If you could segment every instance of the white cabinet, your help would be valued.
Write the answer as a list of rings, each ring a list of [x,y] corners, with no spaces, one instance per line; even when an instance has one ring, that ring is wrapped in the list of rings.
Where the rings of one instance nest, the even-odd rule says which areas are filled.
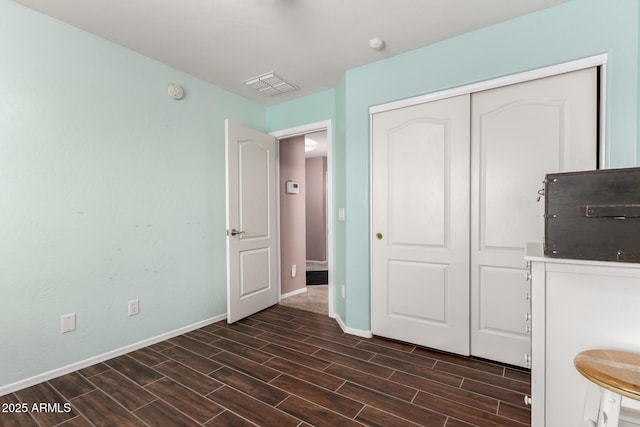
[[[576,354],[586,349],[606,348],[640,352],[640,264],[544,258],[541,244],[528,244],[525,257],[531,266],[532,320],[532,427],[577,427],[581,425],[581,419],[588,382],[574,369],[573,360]],[[623,420],[626,407],[638,404],[623,399]]]

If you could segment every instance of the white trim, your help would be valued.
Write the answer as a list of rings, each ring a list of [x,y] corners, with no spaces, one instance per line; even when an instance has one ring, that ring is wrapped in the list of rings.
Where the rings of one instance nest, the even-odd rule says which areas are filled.
[[[606,64],[608,59],[608,53],[601,54],[568,62],[528,71],[505,76],[476,83],[444,90],[410,98],[395,101],[369,107],[369,115],[382,112],[406,107],[433,101],[472,93],[524,82],[570,72],[597,66],[602,66]]]
[[[272,132],[269,134],[279,139],[284,139],[315,132],[327,129],[328,134],[332,124],[332,120],[325,120],[327,121],[322,121],[308,124]],[[331,148],[331,144],[329,144],[329,149]],[[329,137],[332,135],[328,135]]]
[[[606,134],[605,130],[606,126],[606,93],[607,69],[606,57],[605,62],[600,64],[598,80],[599,80],[599,93],[598,108],[599,132],[598,136],[599,146],[599,153],[598,151],[599,160],[598,167],[602,169],[607,167],[608,152],[607,151],[608,145],[606,142]]]
[[[341,329],[346,333],[357,336],[365,338],[373,338],[373,333],[369,330],[363,330],[347,327],[339,315],[335,314],[337,315],[332,316],[337,322]]]
[[[334,244],[333,211],[333,164],[332,151],[333,139],[332,120],[326,120],[295,127],[271,132],[270,134],[279,140],[319,131],[326,130],[328,147],[327,154],[327,181],[326,185],[327,191],[326,195],[327,211],[327,248],[328,270],[328,317],[335,317],[334,296],[334,283],[333,276],[334,258],[333,242]],[[280,263],[278,263],[278,276],[280,284],[281,270]],[[279,185],[277,197],[278,199],[278,218],[280,217],[279,206]],[[278,180],[279,178],[279,161],[278,159],[277,170]],[[279,233],[278,235],[278,248],[280,248]],[[279,147],[277,150],[279,160]]]
[[[0,396],[1,396],[62,376],[93,365],[125,354],[166,340],[223,320],[227,317],[226,313],[171,331],[120,348],[73,363],[63,367],[39,374],[29,378],[5,385],[0,387]]]
[[[307,292],[307,290],[306,286],[303,288],[302,288],[289,292],[285,294],[282,294],[280,300],[283,300],[290,297],[303,293]]]

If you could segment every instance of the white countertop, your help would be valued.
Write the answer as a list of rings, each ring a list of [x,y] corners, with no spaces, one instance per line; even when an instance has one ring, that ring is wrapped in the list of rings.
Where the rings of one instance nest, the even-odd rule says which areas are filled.
[[[525,251],[525,260],[529,261],[562,264],[583,265],[607,267],[628,268],[640,269],[640,263],[621,262],[609,261],[601,261],[577,259],[559,258],[546,257],[544,254],[543,243],[531,242],[526,244]]]

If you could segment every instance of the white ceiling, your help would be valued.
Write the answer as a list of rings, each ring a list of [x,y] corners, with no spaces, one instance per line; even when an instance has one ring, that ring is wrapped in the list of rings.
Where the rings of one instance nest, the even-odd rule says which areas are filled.
[[[262,104],[273,104],[334,87],[346,70],[434,43],[438,41],[561,3],[568,0],[54,0],[16,0],[17,2],[92,33]],[[297,91],[270,97],[245,87],[242,81],[272,71],[299,87]],[[382,51],[369,49],[368,41],[374,37],[383,38],[387,44]]]

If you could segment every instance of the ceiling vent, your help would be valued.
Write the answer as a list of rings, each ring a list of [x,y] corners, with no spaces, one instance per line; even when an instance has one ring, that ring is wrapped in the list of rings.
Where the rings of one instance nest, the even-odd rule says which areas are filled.
[[[244,82],[244,84],[266,95],[273,96],[293,91],[300,89],[299,88],[283,79],[272,72],[252,78]]]

